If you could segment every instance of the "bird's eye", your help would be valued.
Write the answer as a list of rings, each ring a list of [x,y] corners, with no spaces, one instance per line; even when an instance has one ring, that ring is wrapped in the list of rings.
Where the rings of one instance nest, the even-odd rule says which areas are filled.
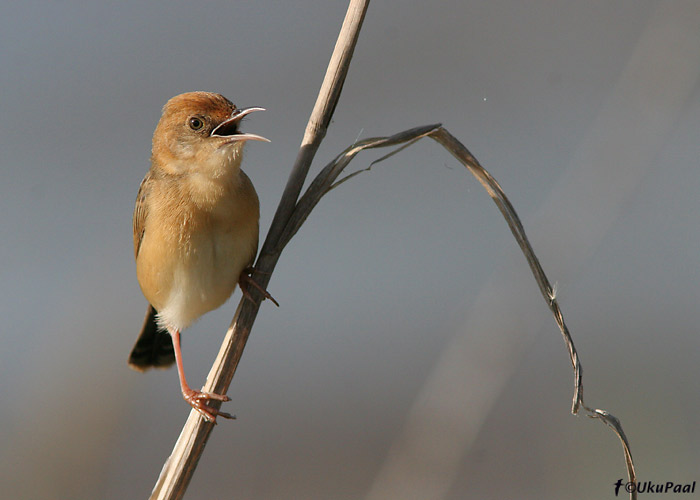
[[[192,117],[190,117],[188,121],[189,126],[192,130],[197,131],[201,130],[204,126],[204,121],[200,118],[196,116]]]

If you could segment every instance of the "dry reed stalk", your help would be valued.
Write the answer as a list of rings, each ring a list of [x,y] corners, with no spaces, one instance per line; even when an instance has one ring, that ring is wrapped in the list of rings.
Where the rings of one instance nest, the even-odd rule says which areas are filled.
[[[418,127],[387,137],[365,139],[350,146],[324,168],[311,183],[304,194],[299,197],[311,163],[325,134],[342,89],[369,0],[351,0],[346,16],[313,111],[309,120],[296,161],[255,267],[254,278],[262,287],[266,287],[282,251],[324,195],[334,188],[425,137],[429,137],[443,146],[475,176],[497,205],[526,258],[542,294],[554,316],[568,349],[574,373],[574,390],[572,413],[577,414],[582,407],[589,417],[601,420],[612,429],[621,441],[626,462],[629,481],[636,482],[636,477],[628,441],[618,419],[607,411],[588,407],[583,402],[582,369],[573,340],[566,325],[554,291],[528,240],[519,217],[497,181],[484,169],[464,145],[439,124]],[[151,500],[182,499],[214,425],[205,421],[196,411],[192,411],[169,458],[163,468],[151,496]],[[232,380],[259,309],[260,292],[252,287],[249,291],[257,303],[242,298],[208,377],[203,391],[225,394]],[[369,149],[396,146],[395,150],[372,163],[368,168],[354,172],[338,180],[339,176],[359,152]],[[221,402],[211,401],[211,405],[218,408]],[[629,495],[636,500],[636,490]]]

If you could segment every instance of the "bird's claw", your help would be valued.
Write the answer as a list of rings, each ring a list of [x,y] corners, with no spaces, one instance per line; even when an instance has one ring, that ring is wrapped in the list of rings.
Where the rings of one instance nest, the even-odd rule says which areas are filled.
[[[207,400],[215,400],[223,402],[231,401],[227,395],[222,395],[191,390],[183,392],[183,398],[207,421],[216,424],[216,417],[219,416],[229,419],[234,419],[237,417],[226,412],[221,411],[206,404]]]
[[[239,286],[244,296],[253,303],[256,303],[250,294],[248,287],[250,285],[260,291],[265,298],[271,300],[279,308],[279,304],[269,292],[255,281],[252,277],[252,273],[256,270],[253,268],[248,266],[241,274],[239,280]]]

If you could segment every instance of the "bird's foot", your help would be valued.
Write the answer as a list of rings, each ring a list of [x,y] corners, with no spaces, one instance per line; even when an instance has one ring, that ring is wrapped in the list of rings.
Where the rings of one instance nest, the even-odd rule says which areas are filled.
[[[249,291],[249,285],[261,292],[264,298],[271,300],[279,308],[279,304],[266,289],[261,286],[252,278],[252,274],[255,270],[251,267],[248,268],[244,269],[239,278],[239,286],[244,296],[252,302],[256,303]]]
[[[192,389],[183,390],[183,398],[207,421],[216,424],[216,417],[219,416],[229,419],[235,419],[235,416],[212,407],[206,404],[207,400],[215,400],[223,402],[230,401],[230,398],[226,395],[222,395],[197,391]]]

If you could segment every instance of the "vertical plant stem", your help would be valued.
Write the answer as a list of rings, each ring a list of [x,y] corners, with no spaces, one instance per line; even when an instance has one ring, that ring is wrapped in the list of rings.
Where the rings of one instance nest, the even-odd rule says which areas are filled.
[[[326,133],[342,89],[368,5],[370,0],[351,0],[320,91],[306,129],[298,155],[256,265],[256,271],[252,277],[262,286],[266,288],[284,245],[279,245],[279,240],[294,209],[300,192],[315,154]],[[174,500],[183,498],[214,425],[205,421],[194,409],[185,424],[170,456],[165,463],[150,498],[152,500]],[[255,302],[242,298],[208,377],[203,391],[221,393],[226,393],[235,373],[257,314],[262,295],[252,286],[250,292]],[[211,406],[218,407],[220,402],[211,402]]]

